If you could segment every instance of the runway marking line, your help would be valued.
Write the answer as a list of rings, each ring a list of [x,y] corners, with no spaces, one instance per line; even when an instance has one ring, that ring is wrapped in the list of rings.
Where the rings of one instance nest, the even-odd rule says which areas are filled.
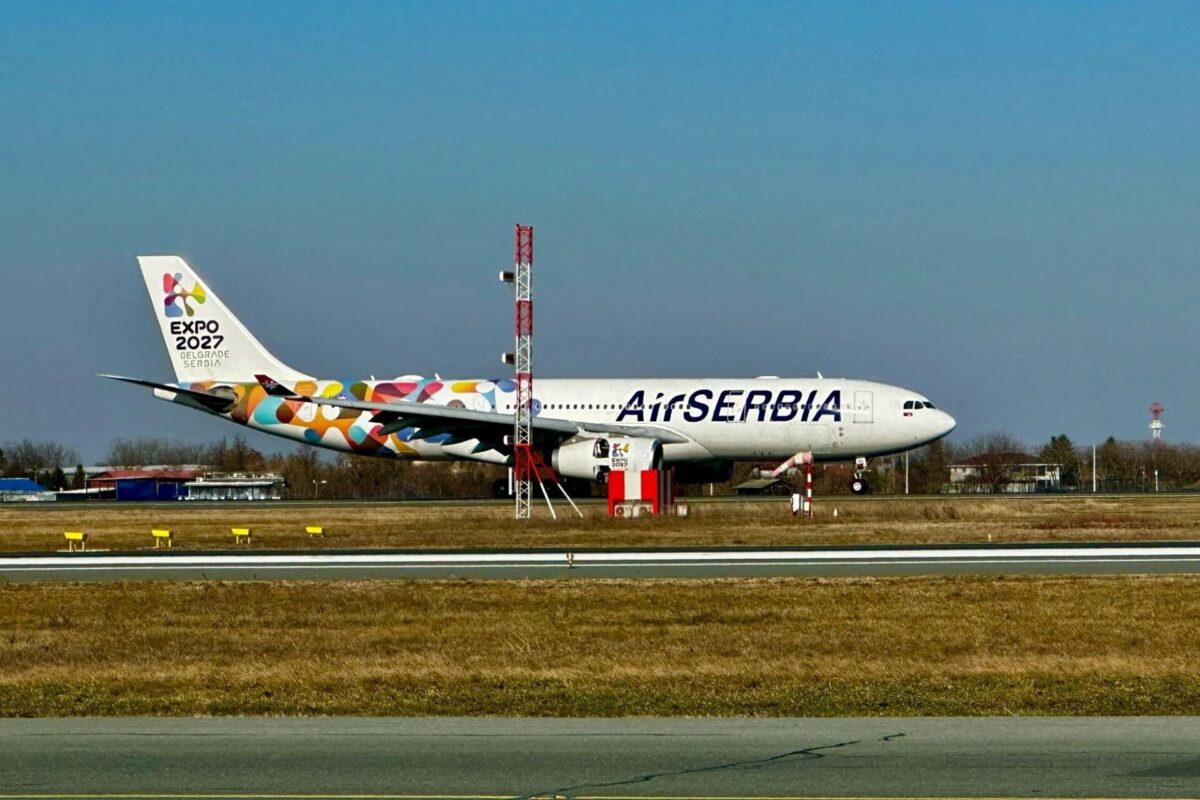
[[[1200,557],[1200,547],[1193,545],[1152,547],[1103,545],[1083,548],[1044,548],[1016,547],[1000,549],[977,547],[901,550],[880,550],[741,551],[701,550],[666,553],[651,551],[574,553],[577,566],[638,564],[643,566],[769,564],[786,565],[864,563],[952,563],[1081,562],[1105,560],[1192,560]],[[455,566],[522,566],[565,565],[567,552],[532,553],[407,553],[401,554],[341,553],[214,555],[198,554],[166,558],[152,555],[89,556],[0,556],[0,569],[48,567],[71,568],[127,568],[150,566],[161,569],[240,567],[303,566]]]
[[[576,569],[621,567],[626,566],[674,568],[719,568],[738,567],[759,568],[782,567],[820,567],[959,566],[975,565],[982,566],[1100,564],[1126,565],[1167,563],[1188,564],[1200,562],[1200,556],[1165,558],[1136,557],[1121,559],[1117,558],[1037,559],[1027,558],[1015,559],[834,561],[720,562],[643,562],[634,564],[610,562],[576,565]],[[0,561],[0,572],[145,571],[174,572],[193,570],[227,571],[232,570],[300,570],[306,569],[339,570],[385,569],[398,570],[448,570],[521,569],[566,570],[564,565],[531,563],[465,564],[444,563],[440,564],[376,563],[350,564],[343,563],[247,564],[216,563],[212,564],[70,564],[59,566],[9,566]],[[872,798],[845,798],[845,800],[876,800]],[[704,798],[676,798],[676,800],[704,800]],[[899,798],[896,800],[924,800],[924,798]],[[996,798],[983,798],[980,800],[1004,800]],[[1074,800],[1094,800],[1089,797]]]
[[[0,793],[0,800],[513,800],[513,794],[305,794],[271,793],[233,794],[179,793],[30,793],[12,794]],[[576,795],[571,800],[947,800],[955,795],[923,796],[767,795]],[[1056,797],[1037,796],[1039,800],[1156,800],[1150,798]],[[1029,796],[992,796],[988,797],[972,797],[971,800],[1028,800]],[[1200,800],[1200,798],[1183,798],[1183,800]]]

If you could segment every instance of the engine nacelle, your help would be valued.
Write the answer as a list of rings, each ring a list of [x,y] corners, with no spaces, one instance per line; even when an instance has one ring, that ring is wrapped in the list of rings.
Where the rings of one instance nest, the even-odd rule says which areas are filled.
[[[662,463],[662,445],[659,440],[633,437],[613,436],[609,437],[578,438],[567,441],[551,453],[551,464],[556,473],[565,477],[584,479],[606,483],[609,471],[634,471],[659,468]]]

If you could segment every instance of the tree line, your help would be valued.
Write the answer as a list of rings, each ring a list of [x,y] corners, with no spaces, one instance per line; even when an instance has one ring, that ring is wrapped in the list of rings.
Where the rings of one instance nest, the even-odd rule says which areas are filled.
[[[313,447],[301,447],[290,453],[264,454],[240,435],[206,444],[182,443],[160,438],[116,439],[110,445],[101,463],[114,468],[134,469],[149,466],[183,467],[193,466],[216,472],[273,473],[284,477],[288,496],[297,499],[320,498],[345,499],[489,496],[492,482],[506,474],[502,467],[472,462],[448,462],[438,463],[380,459],[340,454],[332,458]],[[57,442],[24,440],[0,444],[0,476],[31,478],[49,490],[84,488],[84,469],[75,451]]]
[[[0,446],[0,476],[29,478],[36,481],[45,488],[57,491],[66,488],[83,488],[84,471],[75,451],[60,443],[48,440],[37,441],[23,439],[15,442],[7,442]],[[66,472],[73,464],[74,468],[69,478]]]
[[[990,432],[960,442],[941,440],[911,452],[909,458],[909,484],[912,493],[938,493],[950,482],[950,466],[969,463],[972,469],[963,482],[968,490],[998,491],[1015,480],[1023,471],[1022,465],[1035,464],[1058,465],[1061,491],[1091,491],[1093,484],[1093,464],[1097,491],[1171,491],[1191,488],[1200,484],[1200,445],[1142,441],[1125,441],[1110,437],[1095,447],[1094,458],[1092,445],[1077,445],[1065,434],[1053,436],[1046,442],[1030,444],[1004,432]],[[889,464],[893,478],[899,473],[902,492],[902,464],[898,458]]]
[[[506,475],[503,467],[471,462],[415,462],[326,453],[309,446],[286,453],[266,454],[252,446],[242,435],[205,444],[183,443],[161,438],[115,439],[102,462],[115,467],[197,466],[219,472],[268,472],[283,476],[289,498],[348,499],[443,497],[487,497],[493,481]],[[909,492],[940,493],[950,481],[950,465],[968,462],[975,466],[966,489],[996,490],[1016,477],[1019,465],[1030,461],[1061,465],[1061,491],[1091,490],[1092,484],[1092,446],[1078,446],[1064,434],[1033,446],[1003,432],[992,432],[960,442],[941,440],[909,453]],[[1122,441],[1111,437],[1096,447],[1095,471],[1097,488],[1102,491],[1148,491],[1159,490],[1187,489],[1200,483],[1200,445]],[[84,487],[84,469],[75,450],[56,441],[23,439],[0,444],[0,476],[31,478],[50,490]],[[903,456],[874,459],[868,477],[876,493],[903,493]],[[843,464],[818,464],[814,472],[815,491],[820,495],[847,493],[851,466]],[[683,494],[731,494],[736,486],[764,464],[739,464],[732,480],[703,487],[683,487]]]

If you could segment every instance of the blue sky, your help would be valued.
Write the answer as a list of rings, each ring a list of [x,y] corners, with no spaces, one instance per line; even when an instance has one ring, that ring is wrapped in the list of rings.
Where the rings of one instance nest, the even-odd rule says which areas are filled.
[[[867,377],[920,389],[960,419],[959,438],[1001,428],[1034,442],[1064,431],[1078,441],[1145,437],[1150,401],[1163,402],[1169,440],[1200,440],[1200,368],[1193,364],[1200,236],[1200,7],[1193,4],[754,3],[80,3],[6,2],[0,21],[0,363],[8,388],[0,402],[0,439],[58,437],[95,460],[114,436],[163,435],[200,442],[235,429],[91,376],[100,370],[168,379],[168,364],[132,256],[147,252],[181,252],[281,359],[321,375],[498,375],[511,330],[510,296],[493,275],[510,260],[513,222],[536,225],[537,372],[549,376],[814,374]]]

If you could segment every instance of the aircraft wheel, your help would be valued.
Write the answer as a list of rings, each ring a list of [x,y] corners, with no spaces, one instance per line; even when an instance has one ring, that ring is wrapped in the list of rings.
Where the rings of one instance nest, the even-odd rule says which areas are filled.
[[[853,494],[857,495],[870,494],[870,485],[865,479],[857,478],[851,482],[851,490]]]
[[[499,499],[504,499],[510,497],[508,487],[508,482],[507,478],[502,478],[494,481],[491,488],[493,497]]]

